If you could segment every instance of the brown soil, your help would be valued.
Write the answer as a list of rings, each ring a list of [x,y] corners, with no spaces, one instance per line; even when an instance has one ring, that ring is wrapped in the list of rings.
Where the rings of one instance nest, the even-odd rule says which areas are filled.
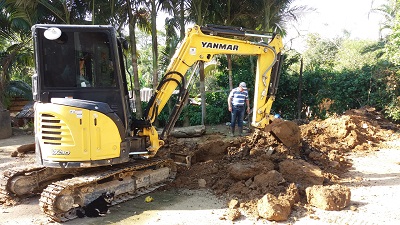
[[[217,196],[221,196],[238,201],[238,205],[249,215],[258,218],[257,202],[268,193],[278,198],[278,202],[282,204],[289,199],[293,199],[293,193],[297,193],[300,197],[299,201],[294,201],[290,206],[305,209],[309,206],[305,189],[314,185],[330,185],[339,184],[350,167],[352,163],[345,157],[351,152],[366,154],[384,147],[386,142],[399,139],[399,126],[390,122],[372,108],[367,107],[360,109],[347,111],[343,116],[334,116],[327,119],[300,124],[302,144],[289,148],[279,142],[269,133],[264,132],[254,133],[250,132],[246,137],[228,137],[227,128],[223,126],[216,128],[203,137],[192,139],[171,139],[165,149],[164,154],[191,156],[191,167],[180,165],[176,179],[168,188],[181,188],[198,189],[204,187],[211,189]],[[327,192],[331,191],[328,187]]]

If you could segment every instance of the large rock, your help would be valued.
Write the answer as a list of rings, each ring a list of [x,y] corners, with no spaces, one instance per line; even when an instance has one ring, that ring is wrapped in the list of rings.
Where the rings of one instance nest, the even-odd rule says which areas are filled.
[[[257,208],[259,216],[268,220],[273,221],[283,221],[287,220],[291,212],[291,206],[289,201],[285,199],[279,199],[274,196],[268,193],[262,197],[257,203]]]
[[[268,125],[265,129],[266,132],[272,132],[286,147],[290,148],[296,151],[292,152],[296,155],[299,153],[301,140],[301,132],[299,126],[295,123],[296,122],[279,119],[275,119],[272,123]]]
[[[282,174],[286,181],[294,183],[301,189],[303,190],[308,187],[315,185],[322,185],[324,180],[322,172],[320,168],[305,161],[298,159],[293,160],[285,160],[279,163],[279,172]]]
[[[270,172],[264,173],[259,174],[254,177],[254,181],[252,184],[252,186],[260,187],[267,186],[277,186],[285,181],[283,177],[279,172],[275,170],[271,170]]]
[[[307,202],[312,205],[321,209],[328,210],[332,211],[333,209],[337,211],[349,206],[350,203],[351,193],[349,188],[344,186],[338,185],[325,186],[319,185],[314,186],[306,188]]]

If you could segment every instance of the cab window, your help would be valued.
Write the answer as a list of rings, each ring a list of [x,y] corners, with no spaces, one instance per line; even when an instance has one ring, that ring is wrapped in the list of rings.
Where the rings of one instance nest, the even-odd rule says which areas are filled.
[[[114,74],[115,66],[111,54],[109,37],[106,32],[63,32],[60,38],[56,40],[48,40],[43,37],[43,57],[44,85],[49,88],[69,88],[116,87],[116,79]]]

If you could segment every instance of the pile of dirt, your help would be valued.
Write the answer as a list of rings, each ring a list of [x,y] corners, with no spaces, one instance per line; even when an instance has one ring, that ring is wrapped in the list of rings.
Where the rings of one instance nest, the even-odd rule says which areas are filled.
[[[325,120],[312,121],[306,124],[300,125],[302,142],[299,146],[287,147],[275,139],[270,133],[257,131],[245,137],[230,138],[223,134],[212,134],[196,140],[180,139],[171,139],[168,143],[164,152],[175,156],[183,156],[187,164],[179,167],[177,178],[171,183],[170,187],[187,188],[191,189],[206,188],[213,190],[215,194],[224,198],[237,201],[237,206],[246,214],[257,218],[262,217],[260,211],[260,201],[268,199],[280,208],[289,204],[289,208],[296,208],[305,213],[310,201],[307,197],[306,191],[307,187],[338,184],[341,175],[351,167],[351,163],[346,159],[346,154],[353,151],[369,152],[380,148],[385,142],[399,138],[399,127],[391,123],[372,108],[366,108],[347,111],[344,115],[331,117]],[[286,220],[286,217],[272,217],[268,220]]]
[[[357,151],[373,151],[384,146],[385,142],[392,140],[398,137],[395,133],[399,130],[399,126],[392,123],[388,120],[384,118],[382,114],[378,112],[373,108],[369,107],[365,107],[360,109],[347,110],[341,117],[333,116],[324,120],[313,121],[308,124],[301,126],[302,136],[305,141],[312,147],[324,152],[338,151],[342,152]]]

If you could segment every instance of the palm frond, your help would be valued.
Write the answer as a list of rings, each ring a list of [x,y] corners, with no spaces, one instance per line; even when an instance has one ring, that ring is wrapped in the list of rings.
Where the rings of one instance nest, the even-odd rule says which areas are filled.
[[[144,8],[139,8],[139,10],[135,12],[134,16],[136,21],[137,21],[136,24],[139,29],[147,33],[151,33],[151,32],[150,13]]]
[[[8,96],[13,97],[22,97],[27,100],[32,100],[32,91],[31,86],[24,82],[22,81],[17,80],[13,81],[10,81],[7,86],[6,88],[6,92]]]
[[[51,12],[52,12],[54,16],[61,20],[63,23],[67,23],[66,18],[64,18],[65,12],[64,12],[54,5],[49,2],[50,1],[44,0],[38,0],[38,2],[46,8]]]

